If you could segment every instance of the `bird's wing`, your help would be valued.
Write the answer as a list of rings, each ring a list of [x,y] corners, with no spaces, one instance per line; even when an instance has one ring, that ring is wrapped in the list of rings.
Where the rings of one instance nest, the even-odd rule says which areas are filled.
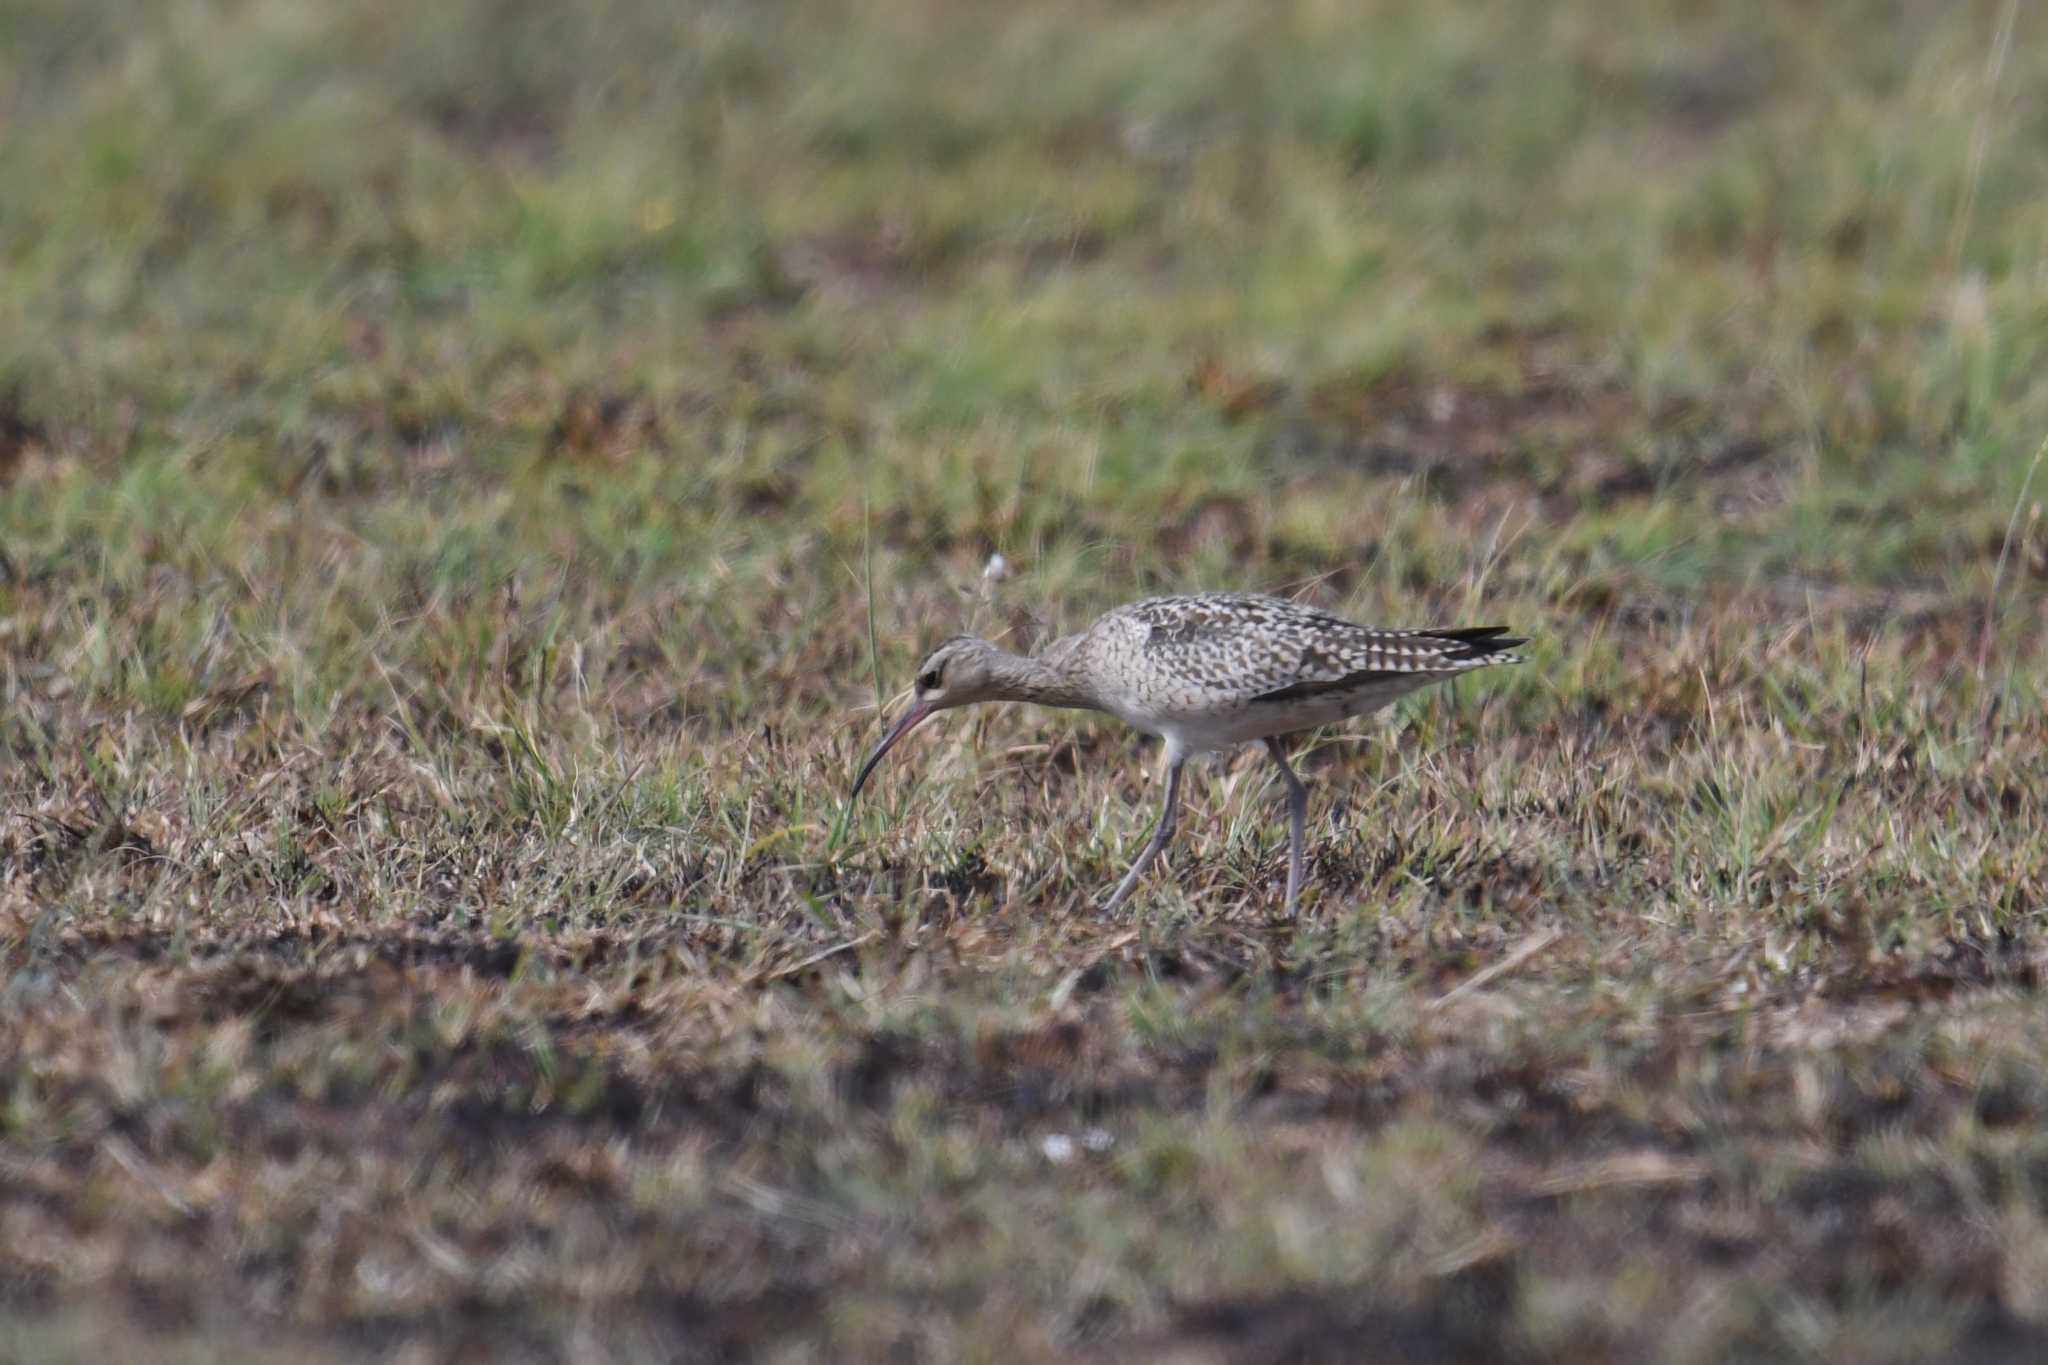
[[[1264,596],[1221,594],[1147,600],[1126,609],[1147,630],[1140,647],[1149,664],[1217,696],[1257,702],[1282,702],[1412,678],[1418,683],[1489,663],[1516,661],[1507,651],[1524,640],[1507,636],[1504,627],[1437,629],[1388,629],[1358,625],[1301,604]]]

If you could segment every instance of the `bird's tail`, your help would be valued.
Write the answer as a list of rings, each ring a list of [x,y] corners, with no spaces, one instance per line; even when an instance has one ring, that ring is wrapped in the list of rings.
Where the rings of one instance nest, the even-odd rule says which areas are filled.
[[[1453,643],[1462,648],[1445,656],[1445,661],[1476,664],[1481,662],[1508,663],[1521,662],[1521,657],[1511,652],[1517,647],[1528,643],[1528,638],[1508,635],[1506,626],[1486,626],[1426,630],[1419,633],[1427,637]]]

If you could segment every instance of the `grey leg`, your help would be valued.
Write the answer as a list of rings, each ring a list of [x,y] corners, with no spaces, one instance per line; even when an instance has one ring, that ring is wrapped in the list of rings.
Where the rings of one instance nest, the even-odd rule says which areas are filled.
[[[1289,837],[1289,868],[1286,891],[1285,913],[1290,917],[1295,914],[1305,871],[1305,826],[1308,794],[1306,786],[1289,763],[1278,738],[1269,737],[1264,741],[1268,751],[1280,769],[1288,785]]]
[[[1162,813],[1152,836],[1135,862],[1104,905],[1105,910],[1114,909],[1127,899],[1142,875],[1157,857],[1173,834],[1176,820],[1179,785],[1184,759],[1170,757]]]

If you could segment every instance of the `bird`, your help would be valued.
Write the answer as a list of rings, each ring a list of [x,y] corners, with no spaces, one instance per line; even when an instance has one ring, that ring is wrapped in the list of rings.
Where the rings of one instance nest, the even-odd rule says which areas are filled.
[[[1279,737],[1373,712],[1420,687],[1483,667],[1523,662],[1512,649],[1528,642],[1502,626],[1396,629],[1357,624],[1301,602],[1254,593],[1208,592],[1148,598],[1109,610],[1085,629],[1052,642],[1034,657],[1014,653],[981,638],[961,634],[939,643],[916,673],[911,702],[860,766],[848,799],[851,806],[885,755],[924,721],[942,711],[980,702],[1016,701],[1105,712],[1163,741],[1166,778],[1162,809],[1149,841],[1102,907],[1112,911],[1126,901],[1174,834],[1183,767],[1192,756],[1261,740],[1286,781],[1289,824],[1289,859],[1284,914],[1296,915],[1305,872],[1306,785],[1291,765]]]

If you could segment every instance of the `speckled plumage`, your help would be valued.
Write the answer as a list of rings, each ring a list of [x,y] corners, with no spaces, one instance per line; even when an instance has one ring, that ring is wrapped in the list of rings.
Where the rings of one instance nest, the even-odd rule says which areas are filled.
[[[1368,713],[1423,685],[1489,664],[1519,662],[1503,629],[1395,630],[1359,625],[1303,604],[1263,595],[1210,593],[1146,599],[1108,612],[1079,634],[1057,641],[1043,653],[1041,661],[1089,689],[1100,708],[1190,754],[1309,728]]]
[[[1013,654],[972,636],[941,643],[918,672],[914,702],[864,765],[854,785],[856,796],[881,757],[900,737],[936,710],[993,699],[1102,710],[1164,740],[1168,774],[1164,810],[1155,835],[1108,902],[1119,905],[1172,834],[1182,764],[1193,754],[1263,739],[1289,786],[1290,858],[1287,907],[1293,913],[1302,879],[1306,792],[1275,737],[1369,713],[1424,685],[1487,665],[1521,662],[1504,628],[1390,629],[1358,625],[1303,604],[1256,594],[1207,593],[1147,599],[1108,611],[1082,632],[1057,640],[1034,659]]]

